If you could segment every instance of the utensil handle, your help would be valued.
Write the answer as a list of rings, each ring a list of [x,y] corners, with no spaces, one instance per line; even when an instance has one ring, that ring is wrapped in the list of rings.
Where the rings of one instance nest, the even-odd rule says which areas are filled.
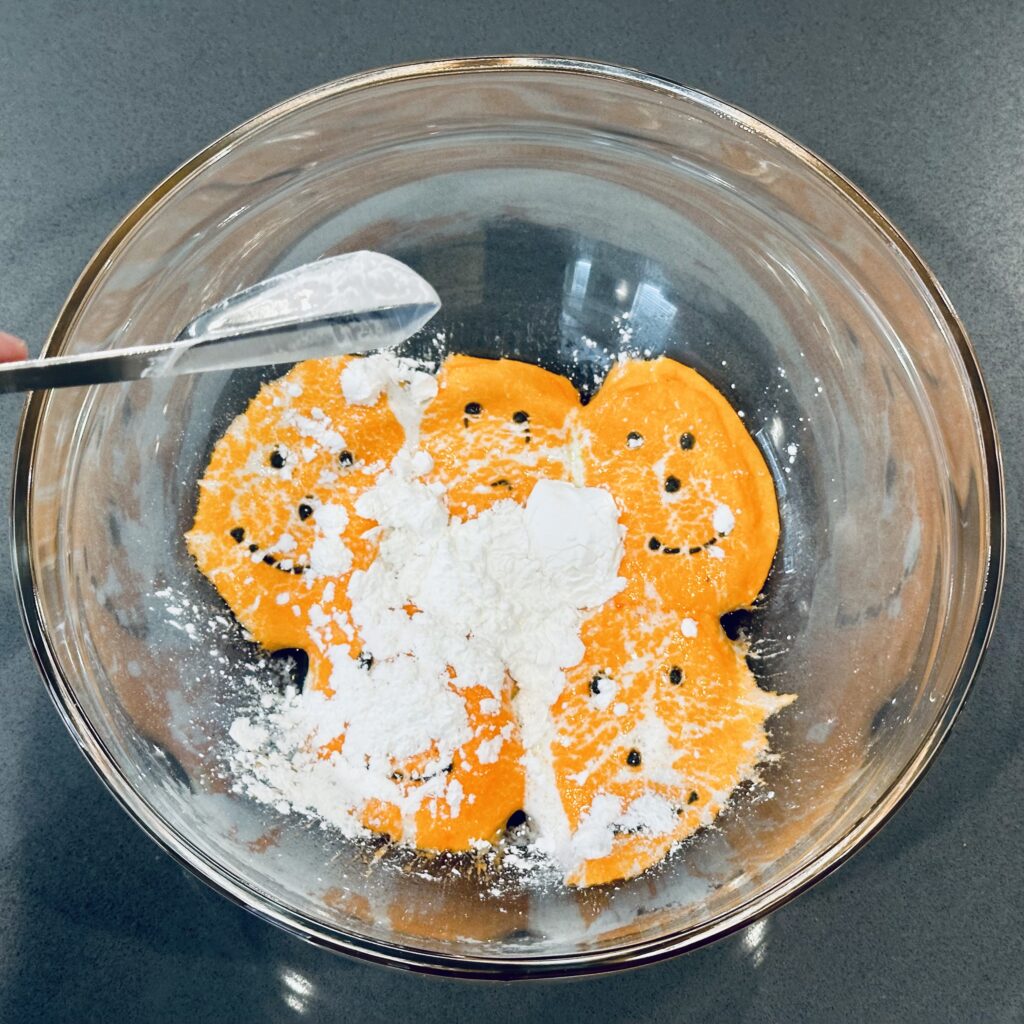
[[[109,351],[22,361],[0,364],[0,394],[32,390],[90,385],[143,378],[159,358],[166,358],[173,345],[158,345]]]

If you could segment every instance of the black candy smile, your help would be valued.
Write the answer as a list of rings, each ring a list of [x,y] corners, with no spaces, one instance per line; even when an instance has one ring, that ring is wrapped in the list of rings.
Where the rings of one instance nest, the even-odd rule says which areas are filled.
[[[280,559],[269,553],[263,553],[261,557],[262,562],[282,572],[300,575],[306,571],[308,565],[295,564],[292,559]],[[234,527],[229,531],[229,535],[236,543],[241,544],[245,538],[245,532],[243,527]],[[261,553],[258,544],[251,543],[247,546],[251,554]],[[280,564],[287,561],[292,563],[287,566]]]
[[[685,549],[681,547],[667,547],[655,536],[650,537],[647,544],[648,549],[652,552],[659,552],[665,555],[674,555],[684,553],[691,555],[698,554],[717,544],[719,540],[724,538],[728,535],[722,531],[699,546],[692,546]]]

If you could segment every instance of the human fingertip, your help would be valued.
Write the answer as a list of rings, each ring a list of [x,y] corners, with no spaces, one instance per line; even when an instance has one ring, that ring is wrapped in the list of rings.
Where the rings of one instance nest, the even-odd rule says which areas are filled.
[[[29,354],[26,343],[21,339],[13,335],[0,331],[0,362],[7,362],[27,359]]]

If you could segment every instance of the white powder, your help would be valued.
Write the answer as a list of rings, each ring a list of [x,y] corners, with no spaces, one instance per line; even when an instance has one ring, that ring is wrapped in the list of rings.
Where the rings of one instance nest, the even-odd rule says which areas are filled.
[[[617,822],[622,829],[639,831],[651,836],[664,836],[672,833],[678,822],[678,817],[670,802],[664,796],[649,791],[629,804]]]
[[[449,805],[450,813],[452,817],[458,816],[464,794],[463,788],[460,782],[456,779],[451,779],[448,784],[445,791],[445,797]]]
[[[340,384],[346,400],[355,405],[373,406],[385,391],[391,410],[405,431],[407,446],[415,447],[422,411],[437,392],[437,380],[413,361],[396,357],[389,353],[380,353],[351,361],[342,372]]]
[[[449,520],[440,492],[412,479],[413,461],[400,456],[357,505],[359,514],[377,521],[381,528],[379,551],[369,570],[354,573],[349,588],[353,619],[369,651],[384,663],[410,653],[423,673],[436,678],[450,677],[454,689],[483,684],[499,698],[508,673],[519,685],[515,705],[527,754],[527,789],[524,808],[542,832],[567,833],[567,827],[548,751],[555,729],[549,709],[565,685],[564,669],[576,664],[584,654],[579,635],[583,609],[600,604],[624,585],[616,574],[622,551],[618,512],[606,492],[552,481],[538,481],[524,506],[503,500],[469,521]],[[564,532],[560,516],[568,507],[583,527],[580,538],[566,550],[556,544]],[[497,758],[500,747],[485,743],[479,759]],[[419,611],[411,616],[404,610],[411,605]]]
[[[269,735],[266,728],[254,724],[243,716],[234,720],[228,733],[231,737],[243,750],[255,750],[267,742]]]
[[[293,427],[309,440],[333,453],[338,453],[346,446],[343,436],[329,424],[325,420],[322,410],[316,409],[312,413],[320,412],[320,416],[303,416],[289,409],[282,415],[282,423]],[[285,457],[287,467],[288,454],[282,447],[281,452]]]
[[[372,406],[386,389],[392,376],[391,368],[384,359],[371,357],[351,361],[341,374],[341,383],[344,396],[347,402],[354,405]]]
[[[489,764],[497,762],[502,748],[504,744],[504,738],[500,733],[489,739],[480,742],[476,750],[477,759],[480,764]]]
[[[603,711],[608,709],[614,700],[618,690],[616,682],[611,678],[602,675],[596,678],[591,685],[591,704],[597,709]]]
[[[564,591],[564,598],[575,601],[578,607],[593,607],[603,603],[621,590],[626,581],[615,576],[622,553],[621,542],[623,531],[617,524],[618,512],[610,493],[599,489],[578,487],[559,481],[539,481],[533,490],[526,505],[526,524],[531,552],[535,558],[546,563]],[[608,581],[606,590],[595,589],[595,579]]]
[[[572,838],[572,851],[575,857],[581,859],[590,859],[605,856],[611,852],[613,841],[613,828],[615,820],[621,813],[621,801],[615,796],[608,794],[601,794],[594,799],[589,810],[582,818],[578,828]]]
[[[615,574],[621,557],[621,537],[616,508],[604,491],[551,481],[538,481],[525,507],[503,500],[469,521],[449,520],[441,493],[413,479],[408,461],[399,456],[373,489],[358,499],[358,513],[381,524],[379,552],[368,570],[355,572],[349,585],[353,619],[367,648],[379,660],[411,653],[426,671],[451,671],[455,688],[484,684],[499,697],[508,671],[523,690],[531,687],[543,696],[545,710],[557,697],[565,681],[561,670],[577,663],[584,652],[579,638],[580,610],[600,603],[624,585]],[[547,532],[561,526],[550,517],[565,497],[551,498],[552,490],[576,492],[569,504],[587,525],[582,549],[558,558],[547,543]],[[404,610],[410,605],[419,610],[411,616]]]
[[[653,837],[668,835],[675,829],[678,819],[669,801],[659,794],[649,791],[626,806],[613,794],[601,794],[595,798],[572,838],[571,845],[573,858],[578,861],[603,857],[611,852],[615,834],[624,831],[636,832]]]
[[[728,535],[735,528],[735,519],[734,514],[731,508],[723,504],[718,504],[714,510],[712,518],[713,527],[720,535]]]
[[[586,612],[602,605],[626,585],[618,576],[624,533],[609,492],[556,480],[538,480],[524,505],[505,500],[464,521],[448,516],[443,486],[420,479],[434,467],[431,456],[418,448],[420,418],[438,389],[436,379],[411,362],[384,353],[351,361],[338,382],[349,403],[374,406],[383,394],[405,433],[405,444],[391,462],[363,469],[378,474],[374,486],[355,501],[357,514],[376,523],[369,535],[378,543],[373,563],[342,582],[351,610],[341,613],[332,581],[309,614],[310,646],[328,658],[332,696],[313,690],[264,698],[254,712],[236,719],[230,728],[239,787],[257,800],[329,823],[351,837],[365,832],[357,811],[372,799],[399,807],[404,841],[414,845],[416,812],[424,806],[456,816],[469,798],[451,772],[459,748],[473,739],[462,690],[483,685],[493,694],[479,703],[482,716],[498,716],[511,679],[516,682],[513,710],[517,720],[475,746],[478,763],[494,764],[518,727],[526,779],[523,808],[534,826],[535,847],[569,873],[585,860],[610,853],[616,833],[633,832],[654,836],[673,834],[679,817],[663,796],[648,790],[628,804],[608,793],[598,795],[572,832],[555,779],[551,747],[558,737],[551,709],[566,684],[565,670],[579,663],[585,651],[579,633]],[[326,503],[314,507],[315,534],[305,579],[346,576],[353,559],[342,538],[349,519],[344,506]],[[642,705],[627,740],[644,751],[645,778],[678,785],[671,766],[678,754],[654,709]],[[602,674],[588,697],[595,708],[623,719],[632,709],[616,696],[643,664],[622,667],[618,682]],[[333,451],[345,447],[342,433],[318,410],[303,418],[286,410],[283,417],[315,444]],[[735,527],[734,511],[719,503],[712,515],[715,530],[726,535]],[[575,436],[564,455],[567,467],[580,464],[582,439]],[[337,645],[339,630],[373,658],[353,659],[348,644]],[[683,637],[697,637],[698,622],[686,617],[679,626]],[[275,550],[293,552],[295,539],[283,534]],[[709,547],[711,557],[723,557],[722,549]]]
[[[352,556],[341,536],[348,522],[348,513],[342,505],[324,504],[316,508],[315,519],[317,535],[310,549],[309,569],[316,575],[341,576],[351,568]]]
[[[492,690],[483,714],[497,714],[509,675],[519,686],[514,704],[526,753],[527,787],[524,809],[553,849],[568,850],[569,829],[555,782],[549,749],[556,730],[550,709],[565,685],[564,670],[578,663],[584,651],[579,635],[584,610],[599,606],[626,585],[617,575],[623,536],[614,502],[608,492],[557,481],[539,480],[523,506],[504,500],[465,522],[448,517],[442,488],[418,479],[432,468],[432,458],[417,448],[419,419],[436,390],[436,380],[403,360],[385,354],[352,361],[342,373],[340,385],[348,402],[373,405],[384,393],[406,433],[406,444],[356,503],[357,514],[374,521],[379,550],[369,568],[354,572],[348,584],[351,621],[372,661],[368,668],[352,658],[347,646],[330,646],[325,639],[330,610],[318,607],[310,617],[311,639],[330,659],[332,697],[313,691],[284,700],[265,715],[265,727],[240,718],[232,727],[251,794],[327,820],[353,835],[360,827],[347,809],[377,798],[400,807],[405,839],[415,842],[415,813],[425,800],[445,799],[453,816],[463,800],[462,787],[444,771],[471,736],[461,688],[482,685]],[[325,504],[315,508],[316,537],[309,556],[311,573],[340,576],[351,568],[351,556],[341,538],[349,519],[342,506]],[[318,444],[334,448],[342,435],[317,414],[292,420]],[[395,766],[430,749],[436,751],[417,784],[404,793]],[[495,763],[513,727],[477,745],[480,763]],[[322,747],[343,734],[341,749],[324,757]]]
[[[317,724],[320,738],[324,743],[344,732],[344,746],[340,756],[371,774],[376,768],[386,775],[391,773],[390,759],[404,760],[415,756],[437,742],[439,749],[436,771],[449,762],[456,747],[471,738],[464,702],[448,685],[445,672],[428,673],[411,653],[386,662],[376,660],[369,671],[360,667],[360,663],[337,648],[331,651],[332,670],[330,682],[336,696],[326,702],[324,718]]]

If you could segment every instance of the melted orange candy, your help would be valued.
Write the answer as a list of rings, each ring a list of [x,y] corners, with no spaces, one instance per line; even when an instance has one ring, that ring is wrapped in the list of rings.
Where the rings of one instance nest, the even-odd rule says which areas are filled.
[[[353,554],[352,571],[370,565],[376,548],[363,534],[375,524],[356,515],[355,503],[374,483],[377,475],[368,468],[380,460],[388,463],[401,447],[405,435],[383,396],[373,407],[350,405],[344,400],[338,379],[348,359],[301,362],[283,378],[265,385],[217,443],[199,487],[199,499],[194,525],[185,540],[201,571],[211,580],[244,628],[266,649],[303,648],[309,652],[312,684],[326,689],[329,667],[309,628],[310,608],[323,602],[326,588],[333,590],[332,607],[341,615],[347,610],[346,588],[350,575],[303,579],[316,533],[316,508],[322,504],[342,505],[350,517],[344,540]],[[315,423],[325,426],[321,444],[311,444],[306,433]],[[329,426],[341,427],[344,444],[332,443]],[[331,643],[347,642],[348,637],[332,630]],[[293,544],[278,545],[281,538],[292,538]]]
[[[650,580],[664,604],[681,614],[720,614],[750,604],[760,591],[772,563],[780,531],[773,483],[759,450],[732,407],[712,385],[693,370],[671,359],[623,363],[613,368],[583,416],[590,439],[584,458],[586,484],[607,488],[616,499],[627,532],[621,573],[633,583]],[[714,528],[714,510],[720,505],[729,510],[736,523],[726,536]],[[725,557],[715,557],[715,546]]]
[[[610,852],[580,861],[567,877],[570,884],[591,885],[634,876],[662,858],[673,843],[713,820],[737,784],[750,776],[768,751],[764,720],[789,700],[759,690],[739,648],[723,632],[718,618],[756,598],[773,560],[780,525],[771,477],[751,437],[726,400],[696,372],[667,358],[618,364],[586,408],[567,379],[522,362],[452,356],[438,372],[438,394],[423,413],[419,445],[434,458],[427,480],[443,483],[449,513],[465,520],[505,498],[524,504],[538,479],[562,479],[609,490],[618,505],[626,532],[620,573],[628,582],[622,593],[589,614],[583,626],[584,659],[566,671],[566,687],[552,709],[558,735],[549,753],[570,830],[580,827],[598,797],[614,797],[624,807],[654,793],[671,803],[676,826],[655,836],[632,829],[614,836]],[[371,407],[348,405],[338,382],[347,359],[306,362],[263,389],[217,444],[204,477],[189,549],[247,631],[267,649],[304,648],[310,655],[309,685],[330,692],[326,647],[345,643],[354,659],[362,650],[348,616],[346,589],[352,570],[368,567],[375,554],[374,522],[356,515],[355,504],[401,447],[405,436],[384,395]],[[415,814],[415,845],[425,849],[468,850],[473,840],[496,838],[524,798],[525,780],[513,700],[514,680],[508,679],[497,714],[483,714],[480,703],[492,696],[484,686],[461,690],[474,738],[458,750],[447,772],[463,786],[457,815],[442,796],[425,799]],[[354,557],[346,574],[306,578],[318,507],[341,504],[349,515],[343,538]],[[365,827],[400,840],[404,830],[398,805],[376,800],[356,809]],[[435,750],[393,767],[404,791],[423,783],[421,772]],[[507,737],[496,760],[480,757],[480,747],[504,729]],[[310,608],[321,604],[333,614],[325,629],[309,629]],[[325,758],[345,743],[343,734],[321,751]]]
[[[425,411],[421,426],[421,447],[432,455],[435,466],[429,478],[444,483],[449,513],[469,519],[502,499],[511,499],[524,505],[537,479],[567,479],[568,419],[580,400],[570,381],[536,366],[510,360],[488,360],[456,355],[447,359],[438,375],[438,395]]]
[[[562,741],[552,745],[556,778],[571,828],[575,829],[597,796],[610,793],[626,805],[649,792],[670,801],[678,817],[675,830],[656,836],[616,834],[609,855],[584,861],[569,877],[571,884],[590,885],[631,877],[662,859],[671,845],[714,819],[732,791],[768,753],[765,719],[790,700],[759,690],[740,648],[727,639],[718,619],[726,612],[749,605],[757,596],[771,566],[780,530],[771,473],[740,419],[722,395],[694,370],[662,357],[616,365],[580,418],[585,428],[584,483],[611,491],[626,530],[620,574],[628,580],[627,589],[594,613],[584,626],[585,658],[567,673],[568,684],[554,711]],[[616,691],[612,705],[602,709],[601,687]],[[660,764],[645,758],[645,740],[660,757]],[[666,735],[674,755],[661,757]]]

